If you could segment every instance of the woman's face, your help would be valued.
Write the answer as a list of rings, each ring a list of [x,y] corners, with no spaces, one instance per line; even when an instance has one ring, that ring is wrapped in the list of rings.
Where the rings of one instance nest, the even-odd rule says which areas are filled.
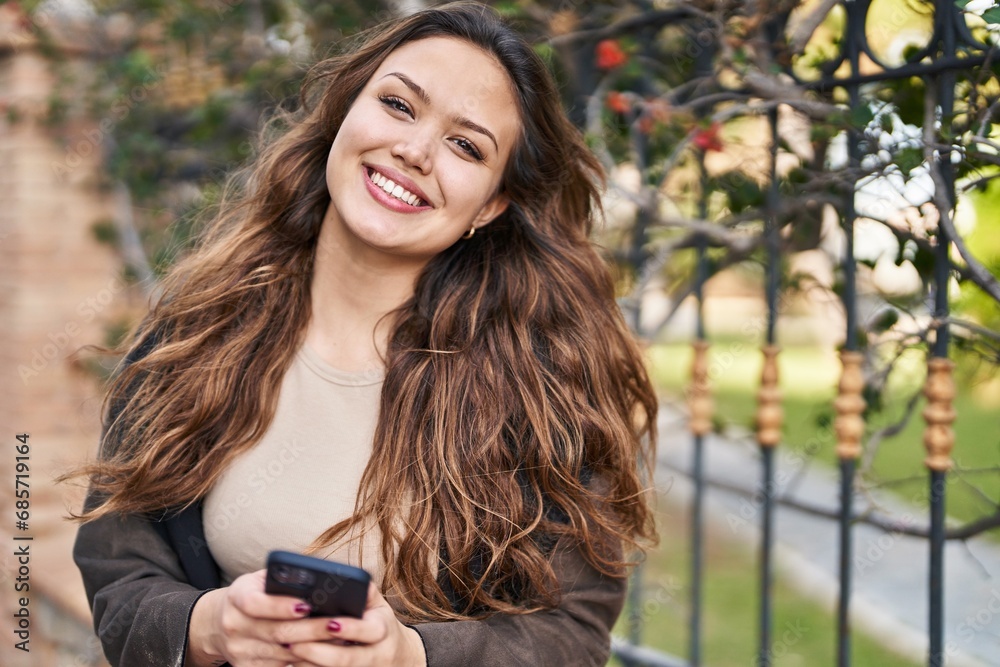
[[[353,103],[332,145],[327,164],[327,182],[332,201],[324,223],[338,227],[330,232],[343,243],[360,252],[378,251],[401,259],[426,261],[455,242],[471,228],[485,225],[507,208],[507,196],[498,193],[504,169],[520,131],[518,107],[507,74],[492,56],[463,40],[446,37],[434,37],[406,43],[389,54]]]

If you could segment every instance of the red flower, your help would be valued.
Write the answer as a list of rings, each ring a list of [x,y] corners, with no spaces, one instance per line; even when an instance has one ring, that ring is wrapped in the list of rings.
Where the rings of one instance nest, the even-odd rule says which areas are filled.
[[[612,91],[607,95],[606,102],[607,107],[616,113],[621,114],[627,114],[631,109],[631,105],[627,96],[621,92],[617,91]]]
[[[596,47],[596,63],[598,68],[605,70],[610,70],[618,67],[626,63],[628,59],[627,55],[621,48],[620,44],[615,40],[601,40]]]
[[[719,151],[723,151],[723,144],[720,137],[721,124],[718,122],[713,122],[709,127],[701,129],[693,136],[692,143],[704,152]]]

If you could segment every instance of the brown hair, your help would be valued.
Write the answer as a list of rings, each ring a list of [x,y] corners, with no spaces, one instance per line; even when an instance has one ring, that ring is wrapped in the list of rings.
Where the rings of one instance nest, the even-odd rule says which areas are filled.
[[[393,321],[372,455],[362,479],[354,515],[327,530],[313,546],[331,545],[356,527],[377,525],[382,530],[383,582],[401,617],[412,621],[479,617],[494,612],[526,612],[557,603],[557,588],[546,554],[560,538],[580,547],[588,563],[611,576],[623,576],[623,544],[632,548],[656,537],[648,495],[657,403],[638,350],[616,306],[610,272],[588,240],[592,214],[603,179],[601,168],[565,115],[551,76],[530,46],[485,5],[455,3],[415,13],[366,32],[353,52],[316,64],[304,84],[299,112],[279,118],[286,130],[265,144],[246,178],[233,180],[201,245],[165,278],[162,298],[138,327],[131,352],[154,336],[151,352],[124,366],[111,382],[104,404],[108,411],[102,460],[83,469],[105,501],[81,516],[84,521],[109,513],[171,512],[204,497],[232,459],[255,444],[271,424],[282,379],[302,339],[310,314],[309,290],[316,240],[329,200],[324,168],[330,146],[351,104],[387,54],[403,43],[433,36],[457,36],[491,53],[507,72],[516,91],[523,131],[506,168],[502,186],[512,202],[496,221],[432,259]]]

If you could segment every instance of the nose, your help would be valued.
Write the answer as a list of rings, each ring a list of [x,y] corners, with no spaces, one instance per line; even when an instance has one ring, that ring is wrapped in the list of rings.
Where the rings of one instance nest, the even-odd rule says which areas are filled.
[[[409,166],[418,170],[423,174],[428,173],[431,166],[432,140],[428,131],[414,131],[400,138],[391,149],[392,155],[401,159]]]

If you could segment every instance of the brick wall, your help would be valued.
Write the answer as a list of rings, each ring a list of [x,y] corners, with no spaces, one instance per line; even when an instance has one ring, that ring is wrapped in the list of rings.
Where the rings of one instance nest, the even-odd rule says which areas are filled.
[[[55,82],[51,65],[26,37],[21,17],[12,15],[7,4],[0,15],[0,252],[0,488],[0,554],[0,664],[11,667],[50,665],[86,666],[104,664],[91,630],[89,612],[78,573],[70,558],[75,526],[64,518],[68,508],[80,506],[81,488],[54,484],[52,479],[92,455],[97,443],[101,387],[73,356],[83,344],[104,343],[106,322],[134,305],[137,297],[119,279],[121,263],[112,249],[95,241],[90,225],[114,215],[111,199],[96,187],[98,152],[93,129],[76,121],[63,131],[70,144],[64,145],[42,119]],[[30,517],[27,531],[16,530],[14,512],[15,434],[30,433]],[[21,597],[27,597],[30,622],[30,654],[14,649],[14,616]],[[13,554],[20,545],[30,545],[30,591],[15,592],[18,564]],[[32,541],[15,542],[13,534],[33,537]],[[85,59],[85,53],[69,54],[71,59]]]

